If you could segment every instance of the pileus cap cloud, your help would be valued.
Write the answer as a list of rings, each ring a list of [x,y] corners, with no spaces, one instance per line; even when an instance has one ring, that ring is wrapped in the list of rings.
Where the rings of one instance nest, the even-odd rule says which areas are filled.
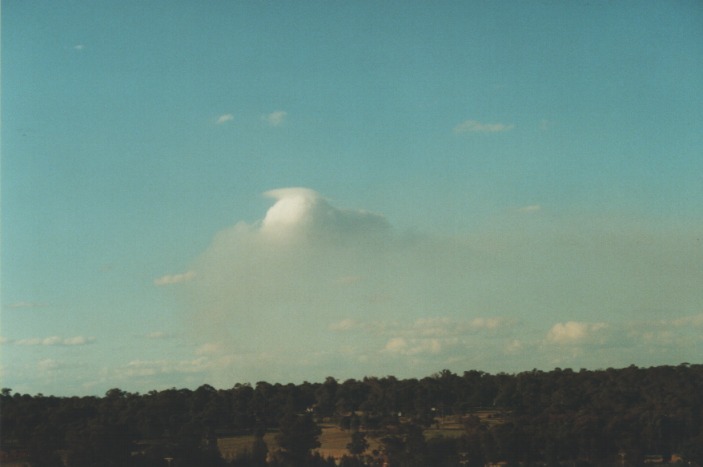
[[[289,231],[299,231],[303,229],[313,230],[319,232],[336,232],[340,233],[358,231],[385,229],[388,225],[384,217],[380,215],[361,210],[342,209],[332,206],[327,200],[314,190],[296,187],[297,188],[285,188],[268,191],[265,196],[276,199],[276,203],[268,210],[262,222],[262,231],[279,233]]]

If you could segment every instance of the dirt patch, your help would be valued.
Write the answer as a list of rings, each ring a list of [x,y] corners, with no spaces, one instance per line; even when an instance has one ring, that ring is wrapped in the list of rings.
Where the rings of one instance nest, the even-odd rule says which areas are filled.
[[[319,438],[321,445],[317,450],[323,457],[333,457],[338,459],[345,455],[349,455],[347,448],[347,444],[351,443],[351,431],[345,431],[334,425],[321,425],[322,432]],[[217,442],[221,455],[227,460],[232,459],[238,455],[250,450],[255,438],[252,434],[242,436],[219,438]],[[273,452],[279,448],[275,440],[276,432],[270,432],[263,437],[268,447],[269,452]],[[375,449],[380,449],[381,443],[375,439],[367,437],[367,441],[369,444],[369,452]]]

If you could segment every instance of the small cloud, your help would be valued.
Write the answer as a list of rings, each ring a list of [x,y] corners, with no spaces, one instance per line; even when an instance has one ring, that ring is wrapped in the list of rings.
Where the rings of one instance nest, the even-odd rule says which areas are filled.
[[[554,124],[550,121],[546,119],[542,119],[539,123],[539,126],[540,130],[545,131],[549,130],[553,125]]]
[[[156,331],[148,333],[144,336],[148,339],[155,339],[153,340],[162,339],[167,339],[173,337],[173,335],[162,331]]]
[[[510,124],[496,123],[485,123],[475,120],[467,120],[454,127],[454,133],[480,132],[483,133],[492,133],[508,131],[513,129],[514,125]]]
[[[517,354],[523,351],[524,347],[524,345],[522,341],[518,339],[514,339],[510,343],[509,342],[505,348],[505,353],[510,354]]]
[[[225,123],[234,119],[234,118],[233,114],[229,113],[221,115],[217,118],[216,123],[217,125],[221,125]]]
[[[206,343],[202,345],[197,349],[196,348],[195,354],[199,356],[210,354],[216,354],[222,351],[222,347],[219,343]]]
[[[496,329],[512,324],[511,322],[505,319],[497,317],[487,318],[479,317],[472,320],[470,324],[472,328],[477,329]]]
[[[41,372],[46,372],[58,369],[61,366],[56,360],[48,358],[42,360],[38,362],[37,367],[37,369]]]
[[[389,340],[383,348],[383,352],[407,356],[422,354],[438,354],[442,349],[442,345],[439,339],[414,339],[408,340],[402,337],[394,337]]]
[[[557,323],[551,328],[547,335],[547,341],[558,344],[569,344],[580,343],[589,340],[593,334],[608,327],[605,323],[590,323],[569,321],[565,323]]]
[[[285,121],[287,117],[287,111],[277,110],[271,113],[264,116],[263,119],[270,125],[276,127],[282,125]]]
[[[519,208],[518,211],[522,213],[535,213],[541,210],[542,209],[541,205],[537,204],[532,204],[534,205],[529,205]]]
[[[94,342],[96,338],[90,337],[76,336],[74,337],[64,338],[57,336],[50,336],[52,337],[40,338],[29,338],[17,340],[15,343],[18,345],[35,346],[78,346],[90,344]]]
[[[389,340],[384,347],[384,351],[395,353],[401,353],[405,351],[408,346],[407,342],[404,338],[396,337]]]
[[[354,329],[358,326],[355,320],[349,319],[344,319],[336,323],[332,323],[329,327],[330,330],[335,331],[349,331]]]
[[[191,270],[184,273],[169,275],[165,275],[154,280],[154,284],[158,286],[162,286],[169,285],[186,282],[192,280],[195,276],[195,272]]]
[[[3,336],[0,336],[0,345],[7,344],[9,344],[13,342],[14,341]]]
[[[212,361],[203,356],[192,359],[180,360],[132,360],[122,367],[117,369],[114,376],[116,378],[150,377],[158,375],[187,374],[201,373],[216,368],[222,368],[222,365],[228,363],[227,359]]]
[[[86,47],[82,44],[77,44],[73,46],[73,49],[79,51],[83,50]]]

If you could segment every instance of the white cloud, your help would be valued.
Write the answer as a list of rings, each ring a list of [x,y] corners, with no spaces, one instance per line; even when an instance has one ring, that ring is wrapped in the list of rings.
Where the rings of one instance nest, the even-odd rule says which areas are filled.
[[[505,132],[513,129],[514,125],[510,124],[496,123],[485,123],[475,120],[467,120],[460,123],[454,127],[454,132],[458,134],[460,133],[475,132],[488,133]]]
[[[408,347],[408,343],[404,338],[396,337],[389,340],[386,344],[384,348],[385,351],[397,353],[401,353],[405,352]]]
[[[559,344],[572,344],[585,342],[593,338],[594,334],[605,329],[608,326],[604,323],[590,323],[570,321],[563,323],[558,323],[553,326],[548,333],[546,338],[548,342]]]
[[[379,215],[360,210],[342,209],[334,207],[324,198],[314,191],[306,188],[285,188],[266,192],[265,196],[275,199],[276,203],[268,210],[261,224],[261,232],[265,233],[282,234],[299,233],[303,231],[308,234],[344,234],[362,231],[385,230],[388,226],[386,220]]]
[[[287,117],[287,112],[282,110],[276,110],[264,116],[263,119],[270,125],[275,127],[280,126],[286,121]]]
[[[77,44],[73,46],[73,49],[76,50],[80,51],[84,49],[86,47],[82,44]]]
[[[192,280],[195,276],[195,272],[191,270],[184,273],[169,275],[165,275],[154,280],[154,284],[158,286],[162,286],[176,284],[186,282]]]
[[[196,356],[236,356],[226,371],[250,379],[312,378],[338,371],[359,372],[359,361],[366,361],[364,371],[390,373],[401,367],[415,371],[434,371],[446,364],[515,370],[549,366],[558,353],[572,366],[609,365],[606,352],[614,348],[633,363],[646,335],[668,342],[673,355],[676,335],[694,339],[691,329],[700,320],[680,312],[678,320],[667,321],[671,336],[651,334],[647,326],[633,330],[617,322],[613,310],[699,310],[703,277],[698,266],[703,260],[695,239],[684,235],[646,237],[634,229],[600,232],[582,219],[572,226],[556,226],[537,215],[522,229],[489,229],[485,232],[444,237],[404,233],[394,230],[383,216],[360,209],[343,208],[309,188],[286,188],[265,193],[274,201],[258,220],[238,223],[216,234],[208,248],[190,265],[196,279],[177,293],[190,315],[189,333],[195,342],[218,342],[209,354],[203,346]],[[693,348],[690,344],[678,354],[689,360]],[[660,324],[662,314],[651,312],[649,321]],[[537,204],[524,207],[524,212],[537,212]],[[504,216],[516,220],[516,207]],[[211,378],[224,378],[213,366]],[[311,356],[297,362],[291,355]],[[562,319],[564,309],[569,309],[570,319]],[[271,357],[262,363],[263,354]]]
[[[20,339],[15,341],[16,345],[35,346],[78,346],[90,344],[94,342],[96,338],[90,337],[79,336],[64,338],[57,336],[50,336],[52,337],[38,338],[30,338]]]
[[[221,125],[234,119],[234,115],[230,113],[225,114],[221,115],[217,118],[216,123],[217,125]]]

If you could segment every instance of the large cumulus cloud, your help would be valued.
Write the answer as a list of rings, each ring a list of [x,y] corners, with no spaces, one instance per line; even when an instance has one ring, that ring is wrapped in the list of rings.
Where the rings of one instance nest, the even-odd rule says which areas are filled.
[[[703,297],[697,284],[703,275],[694,265],[703,258],[688,234],[665,236],[621,225],[585,229],[572,223],[534,225],[518,213],[515,221],[503,222],[498,229],[444,237],[396,232],[384,216],[360,209],[344,208],[308,188],[283,188],[264,193],[274,202],[258,222],[240,222],[216,234],[209,248],[194,261],[182,286],[186,291],[190,329],[198,347],[217,349],[212,356],[228,368],[212,365],[212,371],[229,379],[295,380],[301,378],[321,378],[329,374],[357,376],[367,374],[422,374],[450,366],[477,367],[488,371],[546,367],[555,362],[576,367],[585,363],[606,366],[631,363],[645,329],[658,318],[695,315]],[[619,361],[563,361],[565,345],[574,356],[593,355],[588,348],[608,349],[612,340],[628,331],[633,337],[628,338],[629,352],[621,347]],[[602,350],[599,360],[613,356]]]

